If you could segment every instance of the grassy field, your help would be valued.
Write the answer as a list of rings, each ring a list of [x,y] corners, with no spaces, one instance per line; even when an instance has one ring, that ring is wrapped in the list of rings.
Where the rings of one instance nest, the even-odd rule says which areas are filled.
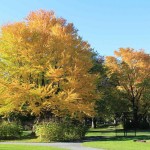
[[[90,129],[86,136],[87,138],[87,139],[91,137],[97,137],[95,140],[87,142],[84,142],[83,145],[85,146],[97,148],[101,148],[107,150],[150,150],[150,131],[137,131],[137,136],[135,137],[134,131],[132,131],[128,132],[127,137],[122,136],[124,135],[124,134],[123,130],[119,129],[117,132],[117,138],[116,136],[116,132],[114,127],[110,127],[108,128]],[[143,140],[147,141],[145,142],[141,141]]]
[[[133,131],[128,132],[127,137],[122,136],[125,134],[121,128],[118,128],[117,135],[116,137],[116,132],[114,127],[110,126],[112,127],[94,129],[90,129],[86,135],[86,140],[89,142],[84,142],[83,145],[84,146],[99,148],[102,148],[106,150],[150,150],[150,131],[137,131],[137,136],[135,137]],[[14,144],[8,145],[0,144],[0,150],[60,150],[60,148],[47,147],[43,146],[35,146],[17,145],[12,145]],[[31,132],[28,131],[24,132],[20,140],[10,140],[8,141],[15,142],[27,142],[31,143],[40,142],[38,139],[32,136],[31,137]],[[145,140],[147,142],[142,142],[141,140]],[[134,141],[137,140],[136,142]]]
[[[120,127],[117,128],[117,132],[116,133],[116,128],[112,126],[108,127],[102,128],[93,129],[91,128],[86,135],[86,137],[95,136],[97,136],[106,137],[104,136],[109,137],[116,137],[116,134],[118,137],[122,136],[120,137],[124,136],[124,132],[122,128]],[[144,136],[149,137],[150,135],[150,130],[139,130],[136,132],[137,137],[142,136]],[[132,138],[135,134],[135,133],[132,129],[132,131],[128,131],[127,134],[128,137],[132,136]]]
[[[47,146],[33,146],[21,145],[9,144],[5,145],[7,144],[0,144],[0,150],[63,150],[65,149],[51,147]]]
[[[103,141],[89,142],[85,142],[83,145],[85,146],[97,148],[101,148],[107,150],[150,150],[150,143],[134,142],[132,141],[134,140],[121,141],[117,140],[119,141]]]

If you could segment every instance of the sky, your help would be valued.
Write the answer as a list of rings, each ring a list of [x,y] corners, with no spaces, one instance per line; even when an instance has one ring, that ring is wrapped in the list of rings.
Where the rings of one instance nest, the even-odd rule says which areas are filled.
[[[75,28],[79,30],[78,33],[86,42],[87,40],[93,49],[103,56],[108,56],[113,55],[114,50],[118,50],[121,47],[125,47],[123,48],[129,47],[133,48],[137,50],[144,49],[146,53],[150,53],[150,0],[0,0],[0,26],[4,25],[4,24],[18,21],[22,21],[30,12],[41,9],[48,10],[53,10],[56,14],[57,17],[61,17],[65,18],[69,22],[74,23]]]

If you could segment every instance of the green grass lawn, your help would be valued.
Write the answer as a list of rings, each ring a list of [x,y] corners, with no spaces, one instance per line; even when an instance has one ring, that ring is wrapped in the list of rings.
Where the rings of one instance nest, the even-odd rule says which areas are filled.
[[[107,150],[150,150],[150,142],[148,143],[137,142],[133,142],[133,140],[130,140],[126,141],[102,141],[90,142],[86,142],[82,145],[85,146],[97,148],[101,148]]]
[[[132,131],[128,132],[127,137],[122,136],[124,135],[124,133],[122,129],[118,130],[117,135],[118,135],[116,138],[116,134],[115,129],[114,127],[109,127],[107,128],[102,128],[94,129],[90,129],[86,136],[87,138],[92,137],[97,137],[99,138],[94,141],[84,142],[83,145],[84,146],[92,147],[97,148],[101,148],[107,150],[150,150],[150,131],[137,131],[136,138],[134,135],[134,131]],[[146,140],[146,142],[141,142],[141,140]],[[133,141],[135,140],[139,140],[137,142]]]
[[[103,128],[91,129],[87,132],[86,137],[93,136],[99,136],[106,137],[104,136],[109,137],[113,137],[117,135],[118,136],[124,136],[124,132],[122,128],[120,127],[117,128],[117,134],[116,132],[116,128],[112,126],[111,127]],[[136,134],[138,136],[136,137],[141,136],[150,136],[150,130],[138,130]],[[127,134],[129,136],[133,136],[135,135],[134,131],[128,131]]]
[[[5,145],[7,144],[0,144],[0,150],[63,150],[65,149],[51,147],[47,146],[33,146],[21,145],[9,144]]]
[[[84,141],[83,146],[93,147],[97,148],[101,148],[107,150],[150,150],[150,131],[137,131],[137,136],[135,137],[133,131],[128,132],[128,136],[126,137],[122,136],[124,135],[122,128],[118,128],[117,135],[118,135],[116,138],[116,135],[115,128],[111,126],[111,127],[104,128],[90,129],[86,135],[86,138],[89,139],[95,137],[93,141],[85,142]],[[12,145],[14,144],[8,145],[0,144],[0,150],[62,150],[59,148],[50,147],[40,146],[36,146],[18,145]],[[31,132],[29,131],[25,131],[22,136],[21,139],[15,140],[10,140],[8,141],[15,142],[24,142],[28,143],[36,142],[40,142],[38,138],[31,136]],[[134,142],[134,140],[146,140],[145,144],[144,142]]]

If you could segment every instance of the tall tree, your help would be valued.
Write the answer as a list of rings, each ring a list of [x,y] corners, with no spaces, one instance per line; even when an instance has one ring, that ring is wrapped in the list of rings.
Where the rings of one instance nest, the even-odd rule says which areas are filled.
[[[96,101],[95,110],[96,111],[95,118],[93,118],[93,127],[96,127],[96,120],[104,121],[113,121],[115,117],[115,113],[117,113],[128,110],[128,101],[123,97],[124,93],[120,91],[116,88],[118,84],[112,76],[110,77],[108,73],[109,71],[109,70],[105,65],[105,61],[104,57],[99,56],[99,58],[97,54],[97,56],[95,59],[94,67],[92,68],[92,72],[99,73],[99,77],[97,81],[97,89],[100,96],[99,97]],[[119,104],[118,102],[119,100]]]
[[[96,90],[95,81],[97,76],[89,72],[93,65],[92,59],[93,51],[88,43],[82,40],[82,39],[78,34],[72,23],[68,23],[62,18],[56,18],[53,11],[49,11],[39,10],[41,11],[31,12],[29,15],[24,21],[5,25],[1,27],[0,48],[0,110],[0,114],[6,114],[17,111],[22,112],[28,111],[37,115],[41,114],[46,111],[50,111],[57,116],[62,116],[68,114],[74,117],[93,114],[94,99],[96,98],[95,88]]]
[[[118,85],[117,87],[118,89],[126,94],[126,98],[129,100],[134,115],[134,119],[137,123],[140,119],[140,113],[146,114],[148,111],[150,107],[150,100],[148,97],[149,85],[148,87],[150,76],[150,55],[145,53],[143,50],[137,51],[133,49],[129,48],[120,48],[119,51],[115,51],[115,55],[114,57],[108,56],[110,57],[106,57],[106,65],[110,70],[109,75],[113,77],[116,81]],[[147,92],[147,96],[145,95]]]

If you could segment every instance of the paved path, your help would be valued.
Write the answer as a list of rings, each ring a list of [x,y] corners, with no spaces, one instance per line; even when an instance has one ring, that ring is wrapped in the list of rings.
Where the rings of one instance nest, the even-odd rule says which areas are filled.
[[[101,149],[86,147],[82,146],[82,143],[80,142],[76,143],[75,141],[75,143],[71,142],[73,143],[69,142],[63,142],[49,143],[28,143],[14,142],[0,142],[0,144],[16,144],[27,145],[42,146],[50,146],[54,147],[65,148],[71,150],[103,150]]]

